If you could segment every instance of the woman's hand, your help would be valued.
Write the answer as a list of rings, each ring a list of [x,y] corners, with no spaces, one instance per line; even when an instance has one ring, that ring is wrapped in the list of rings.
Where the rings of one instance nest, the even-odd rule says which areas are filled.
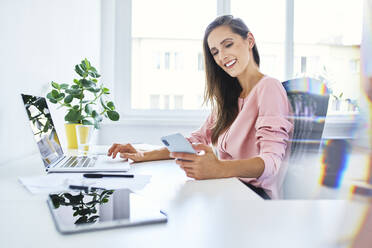
[[[203,144],[192,144],[193,147],[197,152],[204,151],[204,153],[195,154],[183,153],[171,153],[170,156],[176,158],[177,158],[176,163],[185,171],[187,176],[192,178],[199,179],[205,179],[220,178],[225,177],[225,171],[221,161],[216,157],[211,147]]]
[[[114,144],[109,148],[107,156],[111,156],[114,158],[116,157],[119,152],[121,156],[119,157],[133,160],[135,162],[140,162],[145,161],[145,159],[144,152],[136,149],[130,144],[129,143],[127,144]]]

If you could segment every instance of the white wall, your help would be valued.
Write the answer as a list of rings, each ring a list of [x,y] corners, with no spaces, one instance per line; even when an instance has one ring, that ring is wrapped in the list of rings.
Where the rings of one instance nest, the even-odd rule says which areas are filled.
[[[21,99],[20,94],[22,92],[45,96],[49,86],[50,81],[63,82],[71,82],[74,76],[73,67],[85,57],[91,60],[92,64],[99,68],[100,56],[100,0],[94,0],[31,0],[0,0],[0,7],[0,146],[0,164],[15,158],[29,155],[37,151],[26,116]],[[64,144],[63,125],[63,111],[52,112],[57,128]]]
[[[115,123],[113,122],[104,124],[99,131],[97,138],[97,142],[101,144],[124,143],[144,143],[156,145],[163,145],[160,140],[160,137],[174,133],[178,132],[184,134],[186,137],[190,135],[191,132],[198,129],[200,125],[195,123],[191,124],[187,123],[182,124],[180,123],[174,123],[170,122],[169,124],[164,123],[164,121],[145,121],[141,122],[137,120],[133,122],[129,121],[124,121],[121,123]]]

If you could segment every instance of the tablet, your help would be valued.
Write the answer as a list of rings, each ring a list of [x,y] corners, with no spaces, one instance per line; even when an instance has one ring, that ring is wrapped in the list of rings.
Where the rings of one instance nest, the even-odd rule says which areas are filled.
[[[165,214],[158,209],[152,206],[152,204],[143,197],[134,193],[128,189],[108,190],[104,189],[95,188],[87,190],[72,191],[49,194],[47,202],[55,223],[57,230],[64,234],[78,233],[79,232],[129,226],[166,222],[167,218]]]

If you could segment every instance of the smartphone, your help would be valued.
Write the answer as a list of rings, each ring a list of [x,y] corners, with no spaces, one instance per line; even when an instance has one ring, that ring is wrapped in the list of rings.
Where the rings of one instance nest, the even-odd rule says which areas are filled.
[[[189,153],[196,154],[196,152],[193,148],[189,141],[181,134],[180,133],[176,133],[174,134],[173,134],[161,137],[161,140],[163,144],[167,147],[170,152],[176,152]]]

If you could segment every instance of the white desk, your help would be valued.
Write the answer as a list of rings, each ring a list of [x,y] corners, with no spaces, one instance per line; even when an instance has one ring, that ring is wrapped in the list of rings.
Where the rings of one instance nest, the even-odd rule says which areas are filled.
[[[188,179],[180,168],[172,161],[165,161],[137,164],[132,172],[152,175],[152,180],[140,193],[148,196],[160,207],[168,212],[168,223],[107,230],[70,235],[61,235],[56,230],[45,200],[47,196],[31,195],[16,181],[19,176],[35,176],[45,173],[40,158],[36,155],[29,158],[21,159],[0,167],[0,241],[1,247],[107,247],[254,247],[346,247],[353,232],[358,226],[366,207],[363,203],[349,202],[339,200],[303,201],[263,201],[257,195],[235,178],[228,179],[196,181]]]

